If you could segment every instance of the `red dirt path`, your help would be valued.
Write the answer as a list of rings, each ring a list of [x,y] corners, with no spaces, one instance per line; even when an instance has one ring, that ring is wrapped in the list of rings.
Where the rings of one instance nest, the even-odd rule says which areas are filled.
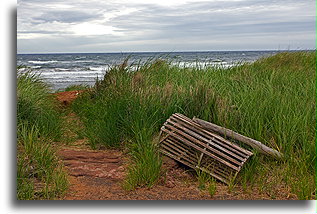
[[[68,91],[56,93],[52,94],[55,95],[57,100],[63,105],[66,106],[70,105],[78,96],[80,94],[85,91],[83,90],[76,90],[72,91]]]
[[[141,188],[131,191],[127,191],[123,189],[122,185],[126,172],[127,160],[125,156],[121,151],[115,150],[109,150],[95,151],[88,149],[79,149],[69,147],[58,150],[58,155],[63,161],[66,169],[69,175],[70,187],[67,193],[63,199],[68,200],[158,200],[156,199],[164,200],[173,199],[177,200],[188,199],[194,200],[201,199],[209,199],[210,197],[206,194],[201,194],[196,185],[192,185],[195,181],[194,177],[190,175],[177,165],[178,164],[171,160],[165,160],[165,163],[169,162],[170,167],[167,169],[166,182],[160,180],[159,184],[152,188]]]

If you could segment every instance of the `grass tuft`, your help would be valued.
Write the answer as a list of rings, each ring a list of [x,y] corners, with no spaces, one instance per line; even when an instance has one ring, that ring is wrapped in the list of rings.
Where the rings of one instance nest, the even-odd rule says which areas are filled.
[[[59,140],[61,136],[61,121],[60,114],[56,108],[56,104],[46,84],[36,75],[29,71],[24,73],[18,73],[17,80],[17,168],[17,199],[21,200],[52,199],[60,197],[65,191],[68,185],[66,175],[59,163],[51,144],[52,140]]]
[[[30,127],[34,125],[39,129],[39,133],[44,136],[50,138],[54,140],[59,140],[61,136],[61,128],[62,124],[59,112],[58,111],[56,103],[57,102],[49,92],[49,88],[42,80],[38,75],[31,73],[31,70],[26,72],[18,72],[17,83],[17,116],[18,130],[20,124],[24,124]]]

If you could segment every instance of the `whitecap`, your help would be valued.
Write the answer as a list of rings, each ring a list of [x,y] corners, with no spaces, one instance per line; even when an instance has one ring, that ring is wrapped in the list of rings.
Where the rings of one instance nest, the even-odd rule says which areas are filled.
[[[51,60],[49,61],[28,61],[29,63],[36,64],[47,64],[59,62],[55,60]]]
[[[32,69],[38,69],[42,67],[43,66],[31,66]]]
[[[104,71],[108,68],[104,67],[89,67],[88,69],[92,71]]]
[[[82,59],[86,59],[86,56],[81,56],[83,57],[77,57],[74,59],[78,60]]]
[[[21,68],[20,68],[17,70],[22,72],[28,69],[24,67]]]
[[[56,71],[69,71],[71,69],[61,68],[55,68]]]

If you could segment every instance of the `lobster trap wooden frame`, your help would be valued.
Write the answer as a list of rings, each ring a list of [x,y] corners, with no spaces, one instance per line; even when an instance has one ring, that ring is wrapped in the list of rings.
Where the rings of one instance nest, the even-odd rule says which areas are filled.
[[[244,164],[253,153],[240,147],[236,144],[227,140],[224,138],[216,134],[206,130],[200,125],[189,118],[179,113],[175,113],[167,120],[161,128],[159,147],[160,148],[160,152],[194,169],[198,169],[208,173],[213,177],[227,184],[229,184],[236,176]]]

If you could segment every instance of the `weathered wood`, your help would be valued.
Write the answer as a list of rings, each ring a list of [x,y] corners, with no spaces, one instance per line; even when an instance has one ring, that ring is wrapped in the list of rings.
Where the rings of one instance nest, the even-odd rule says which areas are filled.
[[[239,160],[243,161],[246,158],[238,155],[239,154],[234,153],[234,149],[232,152],[232,148],[231,148],[219,141],[216,142],[218,143],[215,143],[212,141],[206,138],[206,136],[199,134],[199,131],[195,129],[196,133],[185,124],[181,122],[177,121],[180,124],[187,128],[188,131],[187,132],[196,138],[200,140],[201,140],[207,144],[207,146],[211,146],[215,147],[221,151],[226,153],[234,157]],[[171,124],[175,124],[175,126],[177,126],[176,122]]]
[[[160,138],[159,142],[160,146],[160,151],[164,154],[192,168],[202,170],[208,173],[212,176],[221,181],[228,184],[232,177],[238,173],[243,165],[253,153],[240,147],[234,143],[212,132],[205,129],[200,125],[184,115],[176,113],[171,116],[164,124],[161,128]]]
[[[198,140],[200,140],[197,142],[204,142],[205,149],[204,150],[207,148],[216,154],[224,157],[230,161],[234,163],[239,164],[239,162],[238,162],[241,157],[237,157],[229,151],[226,149],[220,146],[205,138],[200,135],[197,134],[190,130],[185,128],[178,124],[174,122],[171,122],[172,125],[189,134],[190,135],[186,135],[191,137],[188,137],[193,141],[197,139]],[[237,158],[238,160],[234,159],[226,155],[227,154],[228,154]],[[213,147],[209,146],[212,145]],[[212,148],[215,147],[216,149]],[[168,121],[170,121],[169,119]]]
[[[197,130],[200,134],[205,135],[211,136],[214,138],[211,138],[215,141],[227,144],[227,146],[231,147],[233,149],[234,147],[235,151],[239,150],[238,151],[242,152],[247,155],[252,155],[252,152],[249,151],[238,146],[222,137],[211,132],[201,128],[201,127],[202,126],[197,123],[187,122],[188,125],[190,125]],[[180,115],[180,114],[177,113],[172,116],[177,117]]]
[[[250,146],[258,151],[263,154],[273,157],[277,159],[281,159],[283,158],[283,154],[273,149],[266,146],[260,142],[251,138],[242,135],[229,129],[225,128],[209,122],[202,120],[198,118],[194,117],[193,120],[195,122],[202,126],[202,127],[206,129],[230,138],[237,140],[246,144]]]
[[[187,151],[178,145],[174,142],[170,140],[166,140],[166,141],[167,142],[162,144],[165,145],[173,149],[177,152],[178,150],[178,154],[179,154],[189,159],[193,162],[197,160],[194,159],[196,158],[194,154],[193,154],[188,151]]]
[[[194,161],[189,158],[183,155],[172,149],[164,144],[162,145],[161,145],[164,150],[169,152],[174,155],[178,157],[179,160],[184,160],[190,163],[191,163]]]
[[[198,146],[186,139],[182,136],[177,135],[176,133],[172,133],[172,132],[166,129],[167,130],[163,130],[165,131],[169,133],[170,133],[170,135],[182,141],[199,151],[207,154],[207,155],[212,157],[218,161],[236,170],[238,170],[238,167],[232,164],[225,160],[224,160],[213,154],[203,150],[202,148]]]

